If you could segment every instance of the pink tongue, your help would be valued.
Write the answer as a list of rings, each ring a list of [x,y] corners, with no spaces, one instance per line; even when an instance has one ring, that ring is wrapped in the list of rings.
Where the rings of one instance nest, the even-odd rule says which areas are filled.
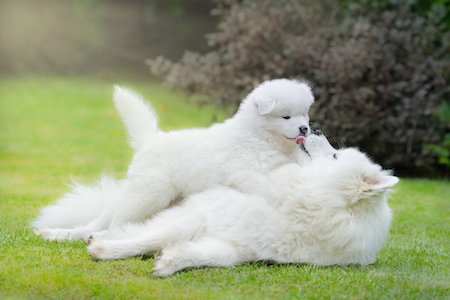
[[[306,138],[303,136],[298,136],[296,139],[296,143],[298,144],[302,143],[300,144],[305,144]]]

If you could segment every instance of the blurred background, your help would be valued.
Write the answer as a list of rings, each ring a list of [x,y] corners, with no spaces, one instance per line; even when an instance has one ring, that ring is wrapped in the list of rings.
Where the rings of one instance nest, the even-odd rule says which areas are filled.
[[[77,75],[110,78],[126,77],[155,82],[197,98],[196,105],[211,103],[219,110],[235,111],[239,103],[251,89],[265,80],[276,78],[294,78],[307,81],[313,87],[316,98],[311,114],[312,124],[338,144],[358,147],[387,168],[394,168],[399,175],[415,176],[448,177],[450,170],[450,0],[229,0],[0,0],[0,76],[4,78],[31,74],[63,76]]]
[[[215,30],[217,19],[210,15],[210,11],[214,6],[210,0],[187,0],[183,1],[171,0],[39,0],[0,0],[0,75],[4,76],[8,75],[29,73],[66,74],[117,74],[121,72],[140,74],[149,77],[149,67],[143,63],[146,59],[161,55],[171,59],[179,59],[186,49],[203,52],[209,49],[203,35]]]

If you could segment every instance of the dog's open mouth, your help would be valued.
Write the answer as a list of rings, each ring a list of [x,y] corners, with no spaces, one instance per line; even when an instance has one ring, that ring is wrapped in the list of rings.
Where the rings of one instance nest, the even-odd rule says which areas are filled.
[[[300,145],[300,149],[307,153],[310,156],[309,152],[307,151],[305,147],[306,137],[302,136],[298,136],[296,139],[296,143]]]
[[[307,151],[304,145],[305,144],[300,144],[300,147],[299,148],[305,152],[309,157],[310,155],[308,151]]]

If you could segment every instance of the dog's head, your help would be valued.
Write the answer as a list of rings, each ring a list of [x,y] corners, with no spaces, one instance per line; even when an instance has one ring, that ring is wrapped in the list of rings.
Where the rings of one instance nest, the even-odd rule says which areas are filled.
[[[311,162],[307,166],[312,175],[316,176],[319,180],[326,182],[330,191],[333,193],[336,198],[343,198],[348,205],[353,205],[359,203],[363,203],[375,202],[379,199],[385,199],[387,193],[389,193],[390,189],[398,183],[399,179],[392,175],[390,171],[382,170],[381,166],[372,162],[365,154],[354,148],[348,148],[337,150],[331,146],[325,136],[318,131],[306,138],[301,151],[308,154],[311,158]]]
[[[299,136],[306,136],[310,134],[311,130],[309,124],[309,119],[308,112],[314,100],[310,87],[305,83],[296,80],[276,79],[277,80],[266,81],[257,87],[245,98],[240,107],[238,114],[240,118],[246,118],[260,130],[264,130],[279,138],[286,143],[295,144],[295,139]]]

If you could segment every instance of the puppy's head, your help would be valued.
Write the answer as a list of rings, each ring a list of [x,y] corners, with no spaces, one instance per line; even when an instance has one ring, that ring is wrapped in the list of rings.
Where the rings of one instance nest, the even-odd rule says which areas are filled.
[[[310,134],[309,118],[308,114],[310,107],[314,101],[311,89],[307,84],[296,80],[276,79],[277,80],[266,81],[257,87],[245,98],[240,107],[238,114],[240,118],[251,119],[252,125],[258,127],[258,130],[264,130],[286,142],[295,145],[295,139],[299,136],[306,136]]]

